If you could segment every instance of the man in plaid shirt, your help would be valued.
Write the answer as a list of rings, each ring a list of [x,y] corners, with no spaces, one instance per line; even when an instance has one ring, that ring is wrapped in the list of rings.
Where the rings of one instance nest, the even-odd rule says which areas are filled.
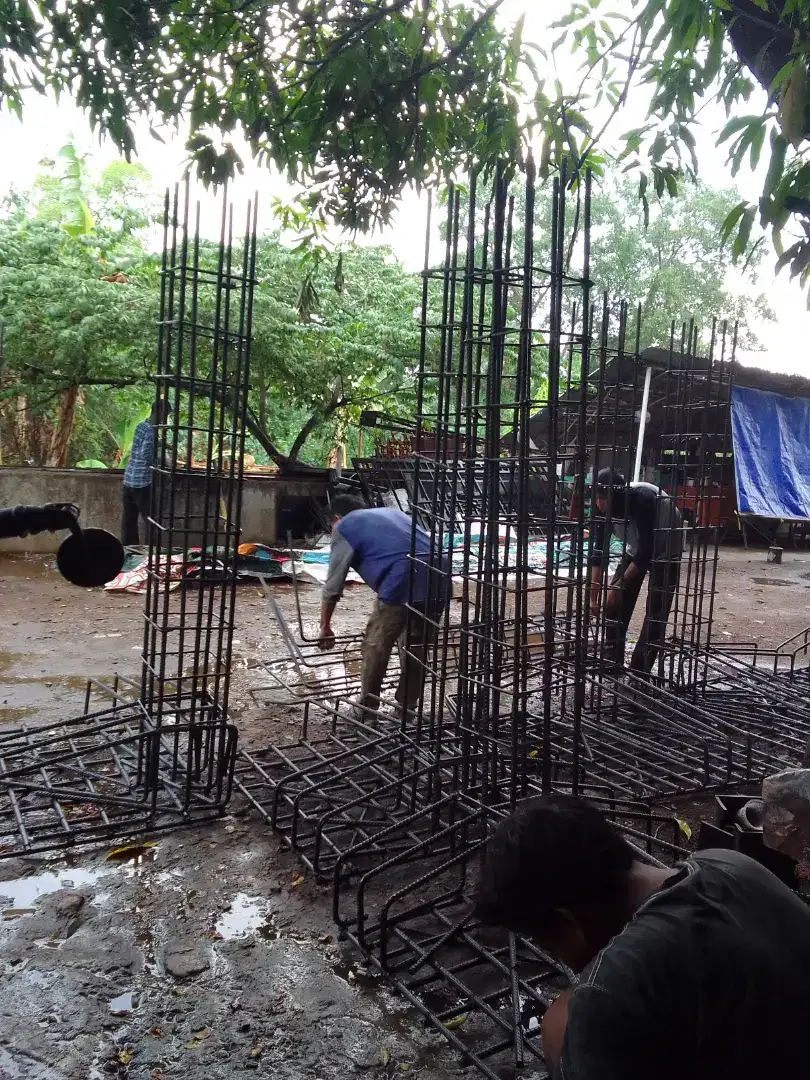
[[[167,411],[163,403],[157,403],[153,409],[150,417],[139,424],[135,430],[129,458],[124,475],[121,541],[124,546],[140,545],[138,522],[141,516],[148,527],[155,442],[155,425],[161,422]]]

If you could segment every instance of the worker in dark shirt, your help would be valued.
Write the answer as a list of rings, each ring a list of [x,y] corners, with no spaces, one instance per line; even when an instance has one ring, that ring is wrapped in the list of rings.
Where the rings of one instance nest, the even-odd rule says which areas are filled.
[[[411,611],[408,646],[404,653],[396,700],[402,711],[413,709],[421,698],[426,674],[427,652],[434,639],[438,623],[449,599],[449,576],[443,563],[431,559],[431,540],[427,532],[417,525],[415,530],[414,558],[412,558],[412,518],[398,510],[387,508],[365,508],[361,502],[348,496],[339,496],[332,501],[332,531],[328,576],[323,589],[319,646],[323,649],[332,649],[335,640],[331,625],[334,609],[341,596],[349,569],[353,569],[378,595],[363,638],[360,707],[373,712],[379,708],[381,689],[392,651],[399,638],[405,646],[409,604]]]
[[[649,575],[648,595],[644,622],[631,659],[630,670],[637,673],[650,673],[665,639],[667,623],[680,577],[680,564],[683,548],[683,519],[672,498],[661,489],[647,483],[627,483],[622,473],[607,467],[598,473],[595,488],[595,501],[601,518],[596,521],[593,546],[589,564],[591,571],[591,616],[598,617],[603,571],[609,560],[611,534],[624,541],[625,551],[606,591],[605,610],[605,657],[620,671],[624,665],[626,635],[645,577]]]
[[[807,1027],[810,1010],[810,907],[766,869],[743,854],[725,850],[697,852],[676,870],[649,864],[594,807],[568,795],[527,800],[495,830],[488,844],[477,895],[477,914],[486,924],[501,926],[531,939],[554,958],[581,974],[579,983],[556,1000],[542,1018],[543,1050],[557,1080],[759,1080],[766,1077],[804,1077],[808,1075]]]

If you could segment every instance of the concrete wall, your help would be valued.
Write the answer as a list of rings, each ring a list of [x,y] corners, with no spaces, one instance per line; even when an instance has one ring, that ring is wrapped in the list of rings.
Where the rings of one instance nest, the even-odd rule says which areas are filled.
[[[0,507],[27,504],[39,505],[49,502],[73,502],[81,508],[81,522],[84,526],[104,528],[118,536],[120,531],[122,470],[49,469],[25,467],[0,467]],[[311,497],[324,498],[326,491],[325,479],[289,479],[270,476],[245,478],[243,489],[242,536],[244,540],[271,544],[287,539],[284,535],[289,524],[281,521],[279,511],[299,500],[303,503]],[[44,533],[22,539],[0,540],[0,551],[33,552],[55,552],[63,536]],[[202,489],[202,477],[193,476],[192,487]]]

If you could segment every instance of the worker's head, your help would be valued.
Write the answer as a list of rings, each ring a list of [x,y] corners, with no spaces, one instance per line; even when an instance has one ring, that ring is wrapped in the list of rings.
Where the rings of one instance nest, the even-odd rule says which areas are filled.
[[[623,473],[616,469],[608,467],[600,470],[597,474],[595,488],[595,495],[597,507],[600,513],[604,514],[610,506],[614,518],[624,516],[624,505],[627,482]]]
[[[485,924],[501,926],[532,939],[549,954],[580,971],[626,923],[633,913],[627,897],[629,877],[636,853],[596,808],[573,796],[555,795],[525,800],[514,813],[496,828],[488,843],[476,897],[476,914]]]
[[[359,499],[355,497],[347,495],[339,495],[331,500],[330,511],[330,520],[333,525],[342,518],[353,511],[365,509],[364,503]]]

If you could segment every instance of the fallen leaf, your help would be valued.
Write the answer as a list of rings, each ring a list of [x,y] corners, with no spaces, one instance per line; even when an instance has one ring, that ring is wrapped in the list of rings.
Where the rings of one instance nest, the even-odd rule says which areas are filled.
[[[223,935],[219,932],[214,930],[206,932],[204,936],[208,939],[214,941],[218,941],[223,940]]]
[[[192,1035],[195,1040],[201,1041],[207,1038],[211,1033],[211,1029],[204,1027],[194,1031],[193,1030]]]
[[[158,1069],[153,1069],[150,1074],[152,1080],[165,1080],[165,1074],[162,1070]]]
[[[154,1027],[148,1032],[151,1036],[156,1038],[162,1036],[162,1030],[158,1027]]]
[[[449,1030],[453,1030],[462,1026],[468,1018],[467,1014],[463,1014],[444,1022],[443,1026]]]
[[[153,841],[144,841],[121,846],[110,850],[104,858],[108,861],[113,861],[119,859],[137,858],[139,856],[156,847],[157,843]]]
[[[692,836],[692,832],[691,828],[688,823],[684,820],[677,818],[676,819],[679,828],[684,834],[689,841]]]
[[[255,1059],[260,1057],[262,1052],[262,1048],[260,1046],[256,1046],[251,1049],[248,1056],[251,1058]]]
[[[401,1063],[399,1067],[404,1072],[405,1072],[409,1071],[410,1067],[411,1066],[407,1063]]]
[[[120,1051],[118,1057],[121,1064],[127,1065],[132,1061],[133,1055],[130,1049],[127,1048]]]
[[[291,884],[292,884],[292,887],[297,887],[305,881],[304,875],[297,874],[293,876]]]
[[[383,1066],[387,1066],[390,1061],[390,1053],[387,1048],[383,1048],[381,1053],[381,1057]]]

